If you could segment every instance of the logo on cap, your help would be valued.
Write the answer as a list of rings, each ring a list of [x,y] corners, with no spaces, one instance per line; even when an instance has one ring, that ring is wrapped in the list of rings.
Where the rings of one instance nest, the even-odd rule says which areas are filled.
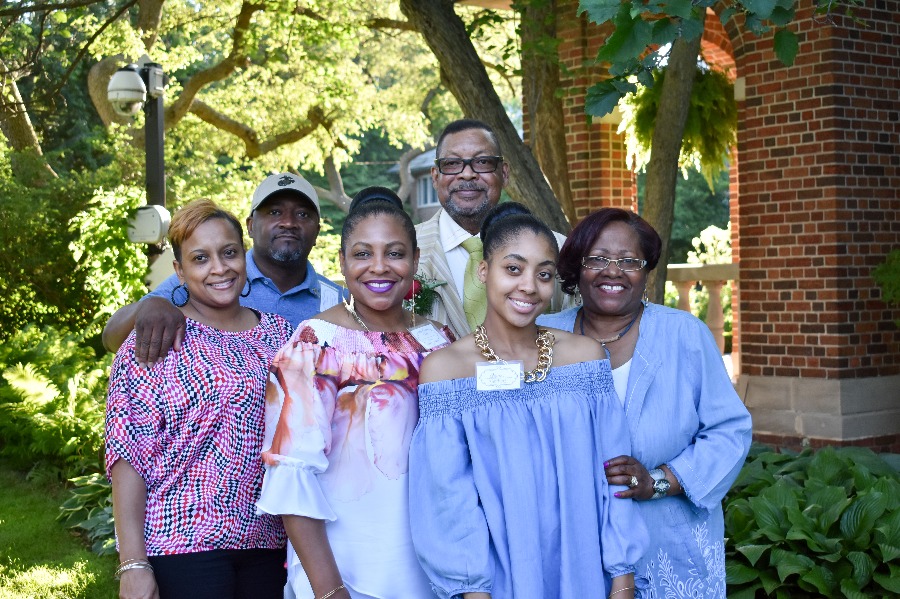
[[[295,179],[287,175],[283,175],[278,181],[277,184],[279,186],[287,186],[293,184],[295,181]]]

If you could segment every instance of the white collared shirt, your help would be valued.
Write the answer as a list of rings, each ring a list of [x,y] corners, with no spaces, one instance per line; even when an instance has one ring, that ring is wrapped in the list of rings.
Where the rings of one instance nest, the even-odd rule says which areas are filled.
[[[468,261],[469,253],[462,247],[462,243],[469,238],[477,236],[471,234],[454,221],[446,211],[442,210],[439,217],[439,234],[441,246],[445,254],[450,270],[453,275],[453,281],[459,297],[463,298],[465,270]],[[567,238],[558,232],[552,231],[560,249]]]
[[[450,270],[453,275],[453,282],[459,297],[463,298],[463,293],[465,270],[470,254],[461,246],[464,241],[474,236],[457,224],[447,212],[442,209],[439,219],[439,233],[441,246],[445,254]]]

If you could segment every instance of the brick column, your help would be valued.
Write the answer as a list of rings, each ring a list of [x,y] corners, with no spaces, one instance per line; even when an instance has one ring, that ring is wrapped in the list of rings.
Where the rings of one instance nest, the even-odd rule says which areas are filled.
[[[864,28],[838,16],[838,27],[814,20],[809,6],[800,11],[792,27],[802,39],[794,66],[784,67],[774,59],[771,36],[760,40],[731,27],[738,72],[746,86],[746,99],[739,103],[740,203],[735,230],[740,237],[741,376],[737,386],[754,416],[754,432],[762,439],[810,438],[844,443],[867,439],[880,446],[896,446],[900,437],[900,332],[893,321],[900,318],[900,311],[884,306],[870,273],[900,242],[900,30],[900,0],[884,0],[872,8],[858,8],[855,13],[868,25]]]

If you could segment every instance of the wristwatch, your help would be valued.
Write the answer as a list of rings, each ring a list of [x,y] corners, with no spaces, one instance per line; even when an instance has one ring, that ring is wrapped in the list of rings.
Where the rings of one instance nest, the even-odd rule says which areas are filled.
[[[661,469],[657,468],[649,471],[649,474],[653,480],[653,489],[654,493],[651,499],[657,499],[665,497],[671,485],[669,481],[667,480],[664,471]]]

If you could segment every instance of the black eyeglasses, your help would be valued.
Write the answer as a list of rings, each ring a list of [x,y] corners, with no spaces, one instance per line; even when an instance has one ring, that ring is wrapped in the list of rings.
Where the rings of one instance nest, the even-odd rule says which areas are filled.
[[[477,157],[466,159],[454,157],[436,159],[435,164],[441,174],[450,175],[454,175],[462,173],[466,166],[470,166],[475,173],[490,173],[495,172],[503,160],[502,156],[475,156]]]
[[[582,266],[592,270],[603,270],[611,264],[615,264],[622,272],[628,272],[639,271],[647,264],[646,260],[634,258],[623,258],[615,260],[602,256],[586,256],[582,258]]]

